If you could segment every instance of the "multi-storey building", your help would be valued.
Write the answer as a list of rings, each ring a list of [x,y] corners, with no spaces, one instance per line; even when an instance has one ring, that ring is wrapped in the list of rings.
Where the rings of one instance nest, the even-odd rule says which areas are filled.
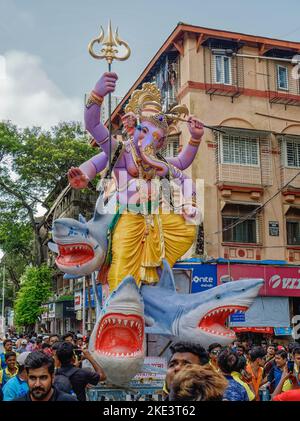
[[[273,328],[290,327],[291,315],[300,313],[300,96],[299,43],[200,27],[179,23],[175,29],[112,113],[113,128],[119,133],[124,108],[133,90],[141,88],[144,82],[155,81],[161,91],[164,111],[177,104],[186,104],[192,114],[215,129],[206,129],[196,158],[187,172],[192,178],[204,180],[203,208],[204,212],[204,246],[199,259],[177,265],[178,276],[185,292],[202,290],[224,281],[254,276],[265,278],[265,285],[253,308],[252,313],[244,323],[242,318],[234,324],[242,328],[252,328],[265,333],[274,332]],[[82,202],[76,192],[69,191],[60,197],[46,219],[50,228],[52,218],[65,215],[77,218],[79,210],[65,213],[69,203]],[[180,123],[176,134],[169,137],[169,142],[164,154],[168,156],[175,156],[189,140],[189,133],[185,123]],[[82,292],[77,281],[65,281],[60,274],[57,278],[57,295],[75,290],[76,299]],[[57,320],[53,330],[66,331],[68,326],[62,318]],[[215,263],[203,265],[203,261]]]

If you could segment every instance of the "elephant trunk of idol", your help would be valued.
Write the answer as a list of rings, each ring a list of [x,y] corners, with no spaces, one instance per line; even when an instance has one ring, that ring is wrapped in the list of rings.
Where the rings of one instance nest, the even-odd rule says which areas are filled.
[[[155,150],[152,138],[149,142],[149,140],[143,139],[144,140],[140,140],[138,144],[141,157],[144,163],[145,163],[150,166],[150,168],[154,169],[156,170],[156,174],[161,177],[165,177],[168,174],[169,170],[167,163],[164,162],[160,160],[156,157]]]

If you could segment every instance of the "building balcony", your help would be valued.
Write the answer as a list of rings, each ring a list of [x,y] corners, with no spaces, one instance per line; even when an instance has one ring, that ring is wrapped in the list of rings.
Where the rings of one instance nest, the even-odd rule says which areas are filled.
[[[294,65],[291,63],[283,61],[284,62],[278,61],[274,62],[268,60],[267,63],[268,85],[268,91],[269,99],[270,103],[273,103],[287,105],[300,106],[300,84],[299,77],[295,77],[294,73]]]
[[[236,183],[249,185],[262,186],[262,176],[260,167],[256,167],[237,165],[227,164],[223,164],[219,163],[217,170],[217,184],[220,185],[231,183]]]
[[[229,57],[224,54],[223,49],[229,47],[236,51],[240,48],[236,43],[224,43],[224,41],[216,40],[208,40],[202,45],[209,48],[204,48],[204,74],[205,90],[208,95],[217,95],[231,97],[233,99],[241,95],[244,90],[244,74],[243,57]]]
[[[227,85],[220,83],[205,83],[205,89],[207,94],[212,95],[216,95],[232,97],[232,98],[240,96],[243,92],[245,90],[241,87],[236,85]]]
[[[296,168],[282,167],[280,172],[281,174],[281,182],[282,186],[283,186],[287,185],[292,179],[292,181],[289,185],[287,191],[286,189],[286,194],[290,194],[287,192],[292,191],[297,191],[300,187],[300,177],[296,175],[300,172],[300,168]]]
[[[243,129],[221,126],[220,128],[225,132],[221,134],[219,132],[215,135],[216,141],[215,146],[216,172],[216,183],[218,186],[224,184],[235,184],[266,187],[272,185],[272,151],[271,140],[268,132],[259,131],[251,129]]]
[[[252,260],[262,260],[262,249],[261,245],[257,244],[234,243],[224,242],[222,243],[223,251],[223,257],[226,259],[231,259]]]
[[[272,91],[268,91],[270,103],[274,103],[288,105],[300,106],[300,94],[298,95],[287,92]]]

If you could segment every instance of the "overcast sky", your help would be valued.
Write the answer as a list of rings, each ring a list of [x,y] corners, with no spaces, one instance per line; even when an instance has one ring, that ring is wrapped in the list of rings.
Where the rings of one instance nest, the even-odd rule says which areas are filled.
[[[0,119],[9,119],[21,126],[40,125],[47,128],[61,120],[82,120],[83,95],[90,90],[102,72],[106,70],[106,62],[92,59],[87,50],[88,42],[99,33],[101,24],[106,29],[110,17],[114,27],[118,25],[120,37],[128,42],[132,50],[132,56],[125,62],[113,63],[113,67],[119,74],[119,81],[116,95],[123,96],[143,70],[147,64],[174,29],[179,21],[196,25],[245,33],[298,41],[300,40],[300,0],[253,0],[249,1],[239,0],[215,1],[199,0],[111,0],[0,0]]]

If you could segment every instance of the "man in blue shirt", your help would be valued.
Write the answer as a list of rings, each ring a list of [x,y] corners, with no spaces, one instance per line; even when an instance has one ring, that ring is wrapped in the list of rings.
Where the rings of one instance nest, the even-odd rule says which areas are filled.
[[[3,401],[10,401],[16,398],[20,398],[26,395],[29,389],[27,382],[27,373],[25,367],[25,361],[30,352],[24,352],[17,357],[17,361],[19,369],[18,374],[12,378],[4,385],[3,390]]]
[[[275,356],[275,360],[273,365],[269,373],[268,377],[268,381],[270,385],[270,393],[273,393],[279,383],[280,382],[283,370],[287,363],[287,359],[288,355],[286,351],[284,350],[277,350]],[[282,390],[284,392],[291,389],[292,388],[292,384],[290,380],[291,379],[287,379],[284,384]]]

